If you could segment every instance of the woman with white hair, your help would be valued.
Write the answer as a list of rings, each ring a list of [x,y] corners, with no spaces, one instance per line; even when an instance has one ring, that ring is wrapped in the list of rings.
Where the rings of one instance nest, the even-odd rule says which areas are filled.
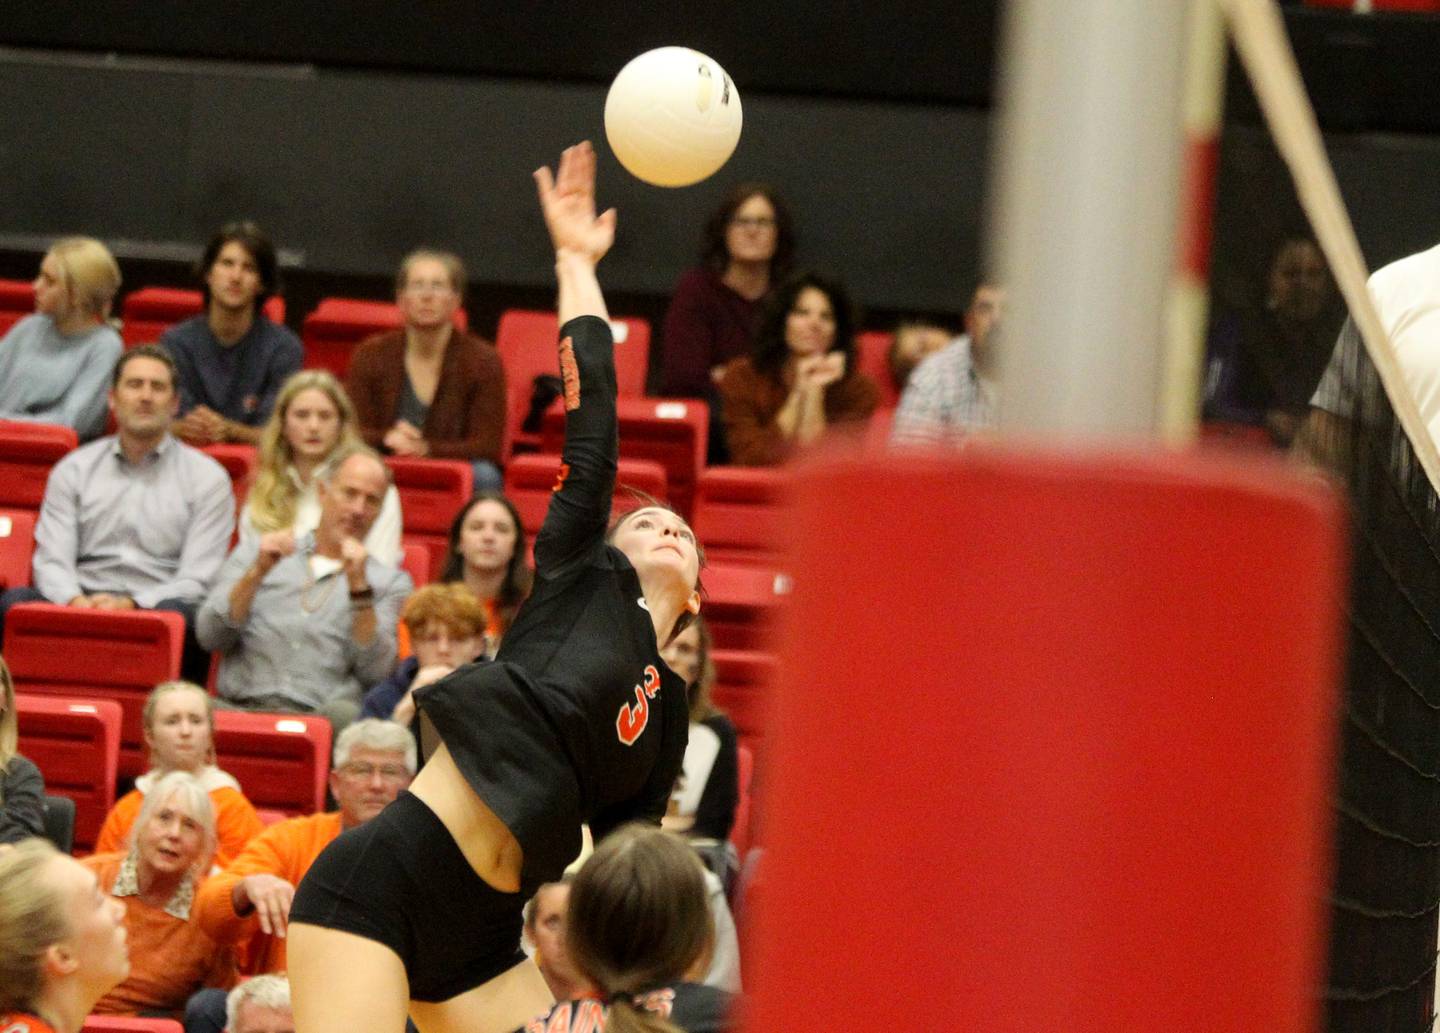
[[[43,840],[33,837],[17,845],[0,848],[0,1028],[9,1033],[78,1033],[95,1002],[126,977],[129,967],[123,904],[106,894],[93,873]]]
[[[219,946],[202,931],[192,911],[195,889],[209,867],[216,845],[214,812],[208,792],[196,778],[180,770],[162,776],[146,794],[132,832],[129,851],[96,855],[81,862],[95,874],[102,890],[125,903],[125,923],[131,948],[132,965],[129,977],[98,1001],[93,1010],[100,1014],[182,1013],[189,994],[202,987],[230,987],[236,978],[232,951]]]
[[[34,284],[36,311],[13,326],[0,342],[0,418],[71,426],[82,440],[98,436],[104,430],[108,381],[123,347],[120,337],[107,322],[111,304],[121,282],[119,267],[101,241],[86,237],[69,237],[56,242],[44,257]]]

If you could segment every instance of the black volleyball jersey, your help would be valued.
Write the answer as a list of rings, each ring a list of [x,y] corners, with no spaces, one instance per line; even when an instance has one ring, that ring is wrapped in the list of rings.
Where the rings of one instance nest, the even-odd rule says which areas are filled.
[[[628,820],[660,821],[682,762],[689,733],[685,685],[660,659],[654,627],[635,571],[623,553],[605,543],[618,455],[613,343],[607,322],[585,315],[561,327],[560,357],[566,412],[566,436],[560,477],[535,545],[536,580],[532,594],[521,607],[493,663],[470,665],[418,692],[416,700],[473,788],[515,835],[524,852],[524,889],[558,878],[580,850],[580,824],[588,822],[596,839]]]

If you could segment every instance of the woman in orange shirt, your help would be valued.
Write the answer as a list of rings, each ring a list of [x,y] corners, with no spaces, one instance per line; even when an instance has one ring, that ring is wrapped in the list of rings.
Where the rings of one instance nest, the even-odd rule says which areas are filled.
[[[218,841],[214,862],[222,868],[264,827],[253,806],[243,795],[237,780],[214,765],[213,730],[213,700],[200,686],[184,681],[167,681],[157,686],[147,699],[142,715],[145,739],[151,755],[152,770],[136,780],[136,788],[117,801],[104,822],[95,847],[96,854],[123,851],[129,847],[129,835],[149,788],[170,771],[183,771],[193,776],[208,791],[213,808]]]
[[[95,1002],[127,977],[130,967],[124,923],[125,906],[109,896],[93,874],[76,861],[59,853],[49,842],[34,837],[14,846],[0,847],[0,1028],[10,1033],[78,1033]]]
[[[214,816],[209,794],[193,775],[173,770],[157,780],[143,800],[128,852],[97,854],[81,862],[96,876],[100,888],[125,904],[124,922],[131,950],[131,967],[127,978],[93,1005],[95,1013],[135,1015],[166,1011],[179,1018],[190,995],[203,986],[228,989],[236,979],[233,954],[202,932],[193,908],[196,887],[209,869],[216,842]]]

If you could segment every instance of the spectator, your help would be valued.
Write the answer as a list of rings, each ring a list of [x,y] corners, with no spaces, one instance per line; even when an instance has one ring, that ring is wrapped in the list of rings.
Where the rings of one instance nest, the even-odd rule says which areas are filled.
[[[93,873],[77,861],[61,854],[46,840],[32,839],[0,850],[0,1028],[9,1033],[79,1033],[94,1004],[129,975],[130,965],[124,922],[125,905],[104,892]],[[58,954],[66,960],[64,964],[54,963]]]
[[[176,361],[182,415],[174,432],[188,443],[199,446],[222,442],[258,443],[282,384],[302,366],[302,344],[292,331],[267,319],[261,308],[279,289],[278,263],[273,243],[254,222],[230,222],[212,236],[197,267],[207,311],[167,329],[160,342]]]
[[[714,665],[710,658],[711,636],[702,615],[660,652],[664,660],[686,683],[690,714],[690,732],[683,769],[663,825],[686,836],[725,845],[733,827],[738,800],[738,756],[736,731],[728,717],[711,702],[710,691],[715,679]]]
[[[125,925],[132,957],[128,977],[94,1005],[95,1013],[132,1015],[165,1013],[178,1019],[190,994],[202,986],[229,988],[236,978],[233,951],[221,947],[200,929],[193,909],[194,891],[208,870],[216,842],[214,816],[207,791],[193,776],[174,770],[158,780],[147,795],[137,818],[128,851],[98,854],[81,862],[96,875],[102,889],[125,903]]]
[[[96,854],[123,850],[129,842],[131,830],[150,790],[171,772],[180,771],[191,775],[208,792],[215,818],[217,842],[214,864],[223,868],[264,827],[252,804],[245,798],[237,781],[215,765],[213,699],[201,686],[185,681],[169,681],[159,684],[147,698],[142,713],[144,737],[150,752],[151,770],[136,779],[135,788],[118,801],[106,817],[95,845]]]
[[[380,511],[389,483],[388,469],[375,453],[361,446],[318,477],[321,516],[315,532],[298,537],[289,530],[276,531],[235,547],[198,615],[199,642],[222,654],[216,687],[224,703],[241,709],[317,713],[327,717],[338,732],[358,716],[363,691],[389,673],[396,659],[395,627],[401,604],[413,587],[409,575],[368,556],[363,541]]]
[[[848,297],[841,285],[808,273],[786,283],[769,302],[752,354],[730,361],[720,385],[727,442],[732,461],[738,465],[769,466],[781,464],[802,447],[813,444],[834,427],[859,433],[879,402],[878,387],[856,368],[852,313]]]
[[[914,369],[924,358],[946,346],[952,339],[952,333],[934,322],[924,318],[914,317],[900,320],[897,324],[892,342],[887,354],[887,364],[896,389],[903,392]]]
[[[417,754],[410,731],[393,722],[365,719],[348,726],[337,738],[329,784],[339,811],[294,818],[272,825],[255,838],[227,868],[204,882],[194,904],[202,929],[221,944],[238,944],[248,940],[247,971],[258,973],[284,972],[286,968],[285,934],[294,890],[322,849],[346,830],[357,827],[373,818],[407,787],[416,770]]]
[[[494,656],[520,605],[529,594],[533,578],[527,559],[528,546],[520,516],[513,503],[502,494],[487,492],[478,495],[463,507],[451,524],[446,563],[439,580],[449,583],[463,583],[480,601],[486,616],[487,655]]]
[[[362,702],[361,716],[388,719],[413,728],[419,742],[419,726],[414,721],[416,714],[413,692],[449,674],[457,668],[480,657],[485,649],[485,612],[472,593],[462,583],[429,585],[420,589],[406,601],[401,617],[414,648],[414,654],[400,662],[394,673],[369,691]]]
[[[560,1002],[548,1013],[525,1025],[525,1033],[545,1033],[546,1029],[609,1028],[616,1030],[663,1030],[672,1026],[688,1033],[713,1033],[726,1029],[733,995],[694,981],[707,967],[714,931],[707,900],[703,866],[680,838],[664,831],[633,825],[606,838],[576,874],[572,887],[564,940],[576,967],[595,988],[595,994]]]
[[[524,937],[533,951],[533,957],[556,1001],[576,999],[593,992],[593,987],[575,967],[565,947],[565,927],[573,876],[567,874],[559,881],[543,884],[527,904],[524,913]]]
[[[246,981],[230,992],[226,999],[226,1027],[230,1033],[295,1033],[288,979],[279,975],[261,975]]]
[[[397,275],[396,297],[405,326],[362,342],[353,353],[347,381],[349,395],[354,399],[362,435],[369,445],[395,456],[460,459],[472,462],[476,490],[498,490],[502,483],[498,465],[506,418],[506,388],[504,371],[497,350],[488,342],[455,327],[453,321],[463,299],[465,272],[457,255],[422,248],[406,256]]]
[[[13,588],[0,597],[0,616],[17,602],[37,601],[104,610],[158,609],[182,613],[187,627],[183,672],[188,681],[205,682],[210,658],[193,637],[195,610],[222,563],[234,525],[233,497],[229,477],[216,461],[174,439],[169,433],[176,404],[174,365],[167,352],[153,345],[125,351],[114,367],[110,400],[119,432],[76,449],[58,462],[50,473],[35,533],[32,587]]]
[[[941,350],[930,355],[916,367],[900,400],[891,433],[891,445],[902,446],[957,444],[972,432],[989,428],[995,425],[998,396],[994,377],[996,336],[1003,313],[1004,289],[984,281],[977,286],[964,316],[965,333]]]
[[[1335,303],[1337,294],[1322,252],[1313,238],[1286,237],[1274,252],[1265,281],[1264,297],[1239,310],[1219,314],[1210,335],[1204,414],[1207,420],[1264,427],[1276,444],[1287,448],[1309,410],[1309,402],[1330,357],[1342,315]]]
[[[123,350],[121,338],[107,322],[113,299],[121,283],[118,265],[103,244],[91,238],[73,237],[60,240],[46,253],[34,283],[36,313],[17,322],[0,341],[0,419],[65,425],[73,428],[83,442],[103,433],[106,413],[106,377]]]
[[[773,187],[760,183],[743,183],[732,189],[704,227],[700,266],[686,271],[678,280],[665,320],[663,334],[663,392],[669,396],[702,398],[711,405],[710,464],[728,462],[717,387],[728,362],[751,351],[763,303],[775,286],[788,276],[796,247],[790,211]]]
[[[0,844],[16,843],[23,839],[44,834],[44,785],[41,773],[35,764],[18,753],[18,724],[13,681],[5,661],[0,657]]]
[[[262,435],[259,449],[257,474],[242,511],[240,521],[240,544],[256,541],[265,533],[290,529],[297,537],[315,530],[321,516],[316,476],[332,466],[337,457],[362,445],[351,400],[331,373],[308,369],[291,377],[282,388],[273,413]],[[381,510],[365,539],[366,550],[375,558],[391,566],[399,566],[403,560],[401,503],[393,484],[387,489]]]

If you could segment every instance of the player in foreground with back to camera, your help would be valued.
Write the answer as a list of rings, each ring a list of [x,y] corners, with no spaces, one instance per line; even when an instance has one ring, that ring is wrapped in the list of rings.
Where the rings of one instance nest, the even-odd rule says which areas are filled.
[[[657,505],[626,513],[607,533],[618,451],[613,341],[595,268],[614,240],[616,212],[594,212],[595,154],[587,142],[564,151],[554,179],[547,167],[535,172],[540,202],[555,250],[566,427],[562,476],[535,545],[536,583],[492,664],[466,666],[416,695],[423,723],[441,742],[409,789],[373,821],[340,837],[318,859],[299,888],[291,913],[289,958],[298,1033],[400,1033],[407,1010],[423,1033],[496,1033],[515,1029],[550,1006],[550,994],[536,966],[519,951],[524,902],[579,854],[581,823],[588,822],[597,840],[631,819],[660,821],[682,761],[689,731],[685,687],[658,653],[698,613],[700,555],[692,531],[678,515]]]

